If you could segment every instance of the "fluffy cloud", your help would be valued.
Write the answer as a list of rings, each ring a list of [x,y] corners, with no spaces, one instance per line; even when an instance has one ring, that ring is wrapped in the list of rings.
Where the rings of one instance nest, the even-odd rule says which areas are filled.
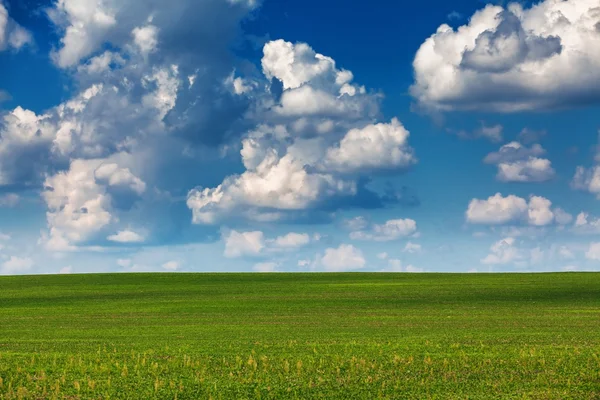
[[[554,178],[555,172],[548,159],[538,157],[546,152],[540,145],[536,144],[529,149],[518,142],[512,142],[502,146],[499,151],[488,154],[484,160],[484,162],[497,165],[498,169],[497,179],[503,182],[542,182]]]
[[[27,257],[22,257],[12,256],[2,264],[2,268],[0,270],[3,274],[20,274],[29,271],[33,267],[34,263],[32,259]]]
[[[269,42],[264,46],[262,64],[265,79],[279,82],[284,89],[279,99],[275,96],[265,103],[271,106],[259,112],[261,125],[248,133],[242,142],[241,157],[246,170],[241,174],[229,176],[215,188],[196,188],[189,192],[187,204],[192,211],[194,224],[214,224],[227,218],[238,217],[262,220],[279,220],[308,212],[332,207],[332,203],[344,203],[366,191],[359,181],[360,177],[375,173],[387,173],[391,170],[403,170],[417,161],[407,141],[409,134],[399,121],[394,119],[388,124],[371,122],[379,113],[379,95],[367,93],[364,88],[353,83],[353,76],[351,72],[337,68],[333,59],[317,53],[304,43],[294,44],[280,40]],[[376,200],[376,195],[369,193]]]
[[[600,233],[600,218],[591,217],[588,213],[582,212],[577,215],[573,228],[573,231],[577,233],[588,234],[596,234]]]
[[[277,248],[288,249],[292,249],[301,247],[309,244],[310,240],[310,236],[305,233],[298,233],[292,232],[285,235],[278,237],[272,241],[271,240],[271,245]]]
[[[343,244],[336,248],[330,248],[326,249],[324,255],[318,258],[318,263],[324,267],[326,271],[332,272],[336,272],[356,270],[364,268],[366,261],[361,251],[352,245]]]
[[[395,220],[389,220],[382,224],[372,224],[368,230],[362,230],[351,232],[350,238],[356,240],[390,241],[405,237],[411,236],[417,234],[417,225],[415,221],[411,219],[399,219]]]
[[[84,0],[59,0],[48,11],[49,17],[62,34],[60,47],[52,54],[56,64],[62,68],[72,67],[101,48],[104,43],[108,42],[117,47],[125,46],[132,40],[145,54],[156,48],[159,42],[173,51],[180,51],[182,43],[190,44],[190,51],[196,51],[206,45],[207,35],[212,38],[215,45],[221,48],[221,40],[225,43],[230,40],[237,24],[250,10],[258,5],[258,1],[240,1],[204,0],[200,2],[177,0],[167,3],[148,4],[138,0]],[[196,42],[188,41],[189,37],[196,37]]]
[[[520,219],[527,211],[527,202],[525,199],[512,195],[504,197],[499,193],[490,197],[486,200],[475,199],[471,200],[466,213],[467,221],[471,223],[486,224],[502,224],[514,221]]]
[[[63,172],[47,177],[44,184],[46,190],[41,194],[49,209],[47,215],[49,230],[49,235],[44,240],[46,247],[52,250],[67,250],[72,249],[74,245],[85,242],[91,239],[104,228],[116,220],[113,214],[113,197],[110,191],[116,187],[123,191],[128,191],[135,195],[141,194],[145,188],[144,183],[131,173],[130,169],[120,167],[112,163],[106,163],[104,159],[94,159],[90,160],[73,160],[68,171]],[[100,171],[99,177],[95,174]]]
[[[585,254],[586,258],[590,260],[596,261],[600,261],[600,245],[599,241],[594,243],[590,243],[589,247]]]
[[[581,166],[578,166],[575,174],[572,181],[572,187],[575,189],[585,191],[595,195],[600,200],[600,166],[595,166],[591,168],[585,168]]]
[[[1,1],[0,3],[0,51],[10,48],[16,50],[20,50],[23,46],[33,43],[33,38],[30,32],[24,28],[11,18],[10,17],[7,9]]]
[[[162,264],[162,268],[168,271],[176,271],[180,268],[181,264],[179,261],[172,260]]]
[[[223,236],[225,243],[225,248],[224,255],[228,258],[234,258],[246,256],[258,256],[265,247],[264,233],[260,231],[244,232],[238,232],[232,229],[229,233]]]
[[[525,223],[534,226],[545,226],[555,222],[560,224],[564,224],[570,222],[571,218],[569,214],[558,208],[552,209],[552,202],[544,197],[538,196],[531,196],[528,201],[517,196],[511,195],[504,197],[499,193],[485,200],[475,199],[471,200],[466,213],[466,218],[468,222],[475,224],[492,224]]]
[[[485,258],[481,260],[482,264],[490,265],[505,264],[513,263],[523,259],[522,252],[515,245],[515,239],[511,237],[508,237],[493,244],[490,248],[490,253]]]
[[[224,255],[229,258],[261,256],[271,253],[286,251],[292,251],[307,245],[311,242],[311,238],[308,234],[292,232],[272,239],[265,238],[264,233],[260,231],[239,232],[235,230],[231,230],[224,233],[222,237],[225,243],[225,248]],[[318,236],[315,236],[315,240],[318,240]]]
[[[121,243],[139,243],[144,242],[145,238],[144,236],[140,234],[130,230],[124,230],[109,236],[106,238],[110,241]]]
[[[411,93],[423,107],[435,110],[480,109],[505,112],[566,106],[600,101],[600,36],[597,29],[600,17],[596,0],[568,0],[564,1],[546,0],[526,8],[517,3],[510,3],[506,9],[500,6],[488,5],[474,14],[467,24],[455,30],[446,24],[441,25],[434,34],[422,44],[414,60],[415,83],[411,88]]]
[[[408,242],[405,246],[403,250],[403,252],[412,253],[420,253],[422,250],[422,246],[419,244]]]
[[[325,161],[326,166],[342,172],[354,172],[362,170],[391,169],[406,168],[417,162],[412,149],[407,144],[409,134],[395,117],[390,124],[381,124],[369,125],[361,129],[351,129],[341,141],[339,146],[328,149]]]

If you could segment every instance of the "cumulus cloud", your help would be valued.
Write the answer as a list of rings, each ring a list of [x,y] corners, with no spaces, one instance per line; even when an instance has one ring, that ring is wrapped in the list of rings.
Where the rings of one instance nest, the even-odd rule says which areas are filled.
[[[270,242],[271,245],[277,248],[290,249],[298,248],[309,244],[311,239],[309,235],[305,233],[299,233],[291,232],[285,235],[280,236]]]
[[[489,5],[473,14],[468,23],[455,30],[445,23],[421,45],[414,59],[415,82],[411,88],[411,93],[423,108],[440,111],[457,110],[485,110],[505,112],[571,106],[575,104],[592,103],[600,100],[600,36],[597,28],[600,21],[597,2],[593,0],[570,0],[562,1],[546,0],[525,8],[517,3],[510,3],[507,8],[495,5]]]
[[[10,258],[2,264],[1,272],[4,274],[20,274],[29,271],[34,265],[32,258],[26,257],[10,256]]]
[[[246,256],[258,256],[265,247],[265,241],[263,232],[259,231],[244,232],[240,232],[232,230],[224,236],[225,246],[224,256],[228,258],[236,258]]]
[[[283,89],[281,96],[268,101],[272,106],[259,112],[261,124],[249,132],[242,141],[241,154],[245,172],[227,177],[221,184],[213,188],[197,188],[189,191],[187,205],[192,211],[194,224],[214,224],[225,219],[235,217],[264,220],[280,220],[313,211],[334,208],[332,204],[346,203],[367,191],[359,178],[377,173],[400,172],[416,162],[415,154],[407,141],[409,133],[396,118],[389,123],[372,123],[379,113],[379,96],[354,83],[352,72],[337,68],[334,59],[317,53],[305,43],[292,44],[281,39],[264,44],[262,66],[265,80],[278,81]],[[374,193],[367,193],[372,198],[381,202]]]
[[[184,43],[193,43],[187,40],[191,36],[198,40],[188,47],[207,46],[204,42],[208,31],[215,44],[229,41],[236,25],[249,11],[258,5],[258,1],[237,1],[205,0],[201,2],[195,2],[184,0],[177,0],[167,3],[150,4],[137,0],[87,0],[83,3],[79,0],[62,0],[54,3],[47,13],[51,20],[61,32],[60,47],[52,54],[56,64],[62,68],[72,67],[100,49],[104,43],[109,42],[118,48],[126,45],[133,37],[135,44],[143,51],[149,52],[157,46],[157,31],[160,27],[161,43],[175,51]]]
[[[523,255],[520,249],[515,246],[515,238],[510,237],[499,240],[490,247],[490,254],[481,260],[482,264],[490,265],[507,264],[516,262],[523,259]]]
[[[600,243],[598,242],[593,242],[595,243],[590,243],[589,247],[585,254],[586,258],[590,260],[596,261],[600,261]]]
[[[73,160],[68,171],[58,173],[46,178],[42,195],[48,207],[47,217],[49,229],[49,234],[42,239],[47,248],[53,250],[68,250],[73,249],[74,245],[85,242],[91,239],[111,223],[116,221],[113,211],[113,198],[110,191],[112,186],[118,186],[137,195],[145,188],[142,181],[130,173],[129,168],[123,168],[111,163],[107,165],[104,159],[93,159],[89,160]],[[101,170],[99,177],[95,174]]]
[[[180,268],[181,264],[180,262],[175,260],[172,260],[162,264],[162,268],[168,271],[176,271]]]
[[[24,28],[11,18],[7,9],[1,1],[0,3],[0,51],[6,50],[8,48],[15,50],[19,50],[26,45],[33,43],[33,38],[30,32]]]
[[[498,152],[494,152],[487,155],[483,162],[490,164],[494,164],[498,166],[497,180],[504,182],[542,182],[554,178],[555,172],[548,159],[538,157],[546,152],[540,145],[534,144],[530,149],[517,142],[511,142],[501,147]]]
[[[223,233],[222,238],[225,243],[225,248],[224,255],[229,258],[264,256],[271,253],[296,250],[309,244],[313,240],[318,240],[320,236],[316,235],[312,238],[307,233],[301,233],[291,232],[271,239],[266,237],[262,231],[253,231],[241,232],[234,230],[230,230]]]
[[[588,213],[582,212],[577,215],[573,226],[573,230],[575,233],[588,234],[600,234],[600,218],[592,217]]]
[[[342,172],[353,172],[372,169],[395,169],[408,167],[416,163],[414,152],[407,144],[409,133],[395,117],[390,124],[381,124],[369,125],[361,129],[353,129],[348,132],[341,141],[339,146],[328,149],[325,161],[326,166]]]
[[[578,166],[576,169],[576,172],[572,180],[571,184],[574,189],[588,192],[595,195],[600,200],[600,166],[595,166],[590,168],[586,168],[582,166]]]
[[[486,200],[475,199],[471,200],[466,213],[467,221],[471,223],[486,224],[503,224],[520,219],[527,211],[528,206],[526,200],[517,196],[511,195],[504,197],[499,193],[490,197]]]
[[[403,252],[412,253],[420,253],[422,250],[422,246],[419,244],[408,242],[405,246],[403,250]]]
[[[68,266],[64,267],[59,270],[59,274],[71,274],[73,273],[73,269],[72,266]]]
[[[367,231],[366,229],[355,231],[350,233],[350,238],[356,240],[388,241],[396,240],[402,238],[412,236],[417,233],[417,225],[415,221],[411,219],[398,219],[394,220],[389,220],[382,224],[372,224]]]
[[[366,261],[363,255],[362,251],[351,245],[343,244],[336,248],[330,248],[326,249],[324,255],[318,258],[318,264],[324,267],[326,271],[333,272],[338,272],[356,270],[364,268],[366,264]]]
[[[504,197],[499,193],[485,200],[475,199],[471,200],[466,213],[466,218],[468,222],[475,224],[487,224],[492,225],[496,224],[523,223],[535,226],[545,226],[555,222],[559,224],[565,224],[570,222],[571,216],[563,210],[558,208],[552,209],[552,202],[544,197],[538,196],[532,196],[527,200],[514,195],[509,195]]]
[[[140,234],[130,230],[123,230],[107,237],[108,240],[111,241],[121,243],[140,243],[145,241],[145,237]]]

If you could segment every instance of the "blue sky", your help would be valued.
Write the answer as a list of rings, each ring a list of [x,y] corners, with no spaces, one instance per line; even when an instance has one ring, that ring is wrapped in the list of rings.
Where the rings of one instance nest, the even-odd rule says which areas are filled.
[[[0,0],[0,274],[160,271],[326,271],[479,272],[600,270],[600,160],[598,108],[600,99],[600,13],[597,0],[553,0],[513,3],[475,1],[398,3],[379,0],[367,3],[339,1],[177,0],[171,2],[128,0]]]

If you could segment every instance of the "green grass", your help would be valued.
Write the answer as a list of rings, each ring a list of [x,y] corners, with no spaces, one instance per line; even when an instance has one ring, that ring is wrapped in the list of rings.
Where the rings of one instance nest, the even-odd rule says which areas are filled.
[[[217,399],[270,398],[379,399],[600,399],[600,273],[464,275],[452,274],[136,274],[0,277],[0,399]]]

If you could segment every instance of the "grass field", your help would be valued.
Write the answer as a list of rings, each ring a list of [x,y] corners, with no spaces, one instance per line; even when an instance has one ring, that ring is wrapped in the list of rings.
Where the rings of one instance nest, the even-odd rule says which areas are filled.
[[[0,399],[241,399],[245,398],[434,399],[600,399],[600,273],[476,275],[440,274],[132,274],[0,277]]]

